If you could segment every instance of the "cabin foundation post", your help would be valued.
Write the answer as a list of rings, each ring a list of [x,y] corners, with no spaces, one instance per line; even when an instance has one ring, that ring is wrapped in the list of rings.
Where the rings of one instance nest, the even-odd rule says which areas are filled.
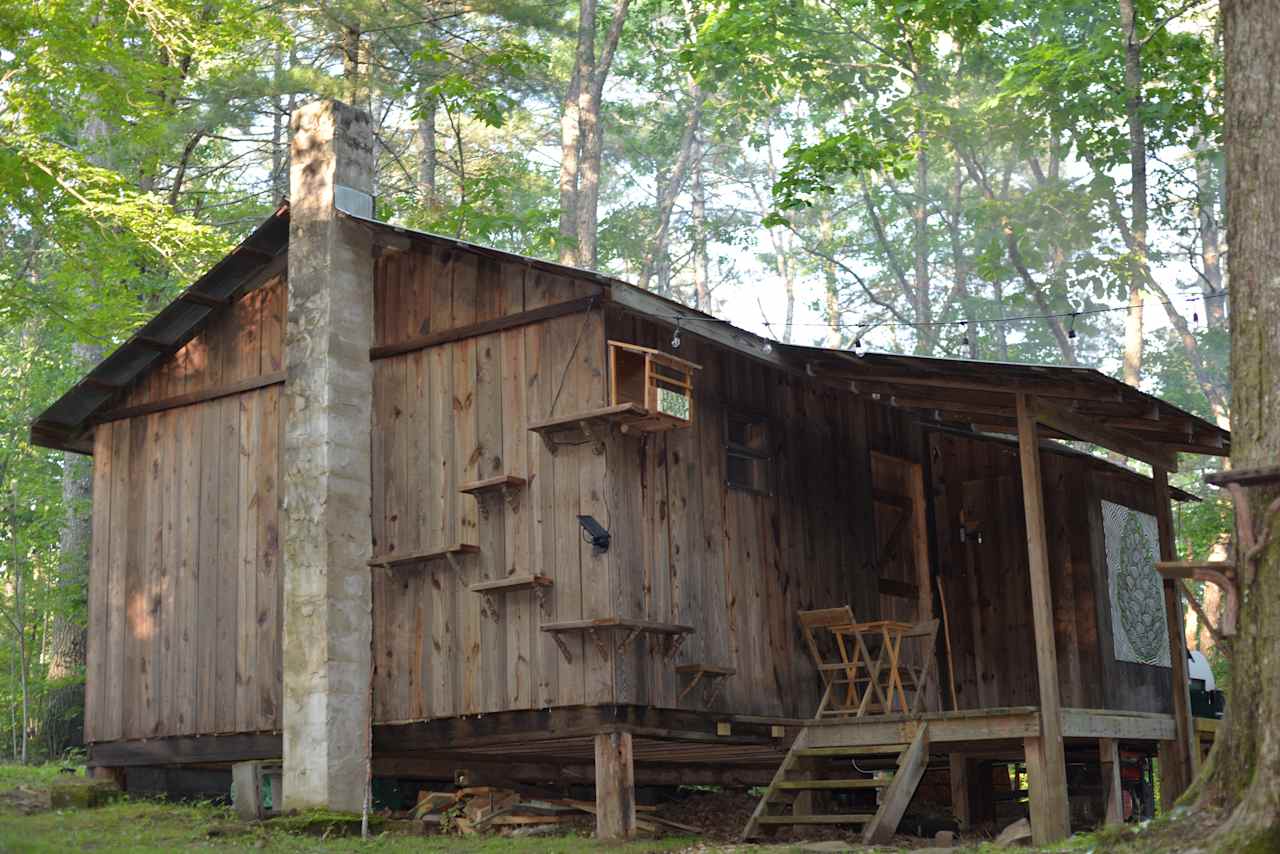
[[[1124,820],[1120,762],[1117,739],[1112,738],[1101,738],[1099,742],[1100,761],[1105,811],[1105,824],[1110,825],[1122,824]]]
[[[949,756],[950,774],[949,778],[950,784],[953,814],[957,821],[958,828],[963,832],[972,828],[973,820],[969,788],[970,784],[969,761],[965,754],[952,752]]]
[[[631,732],[626,732],[599,733],[595,737],[596,822],[596,837],[601,840],[622,840],[634,837],[636,830],[635,787]]]
[[[1032,402],[1026,394],[1016,396],[1019,452],[1029,564],[1032,611],[1040,704],[1040,737],[1025,740],[1026,763],[1030,777],[1030,800],[1033,840],[1036,845],[1047,845],[1070,835],[1069,811],[1059,682],[1040,459],[1039,436]]]
[[[1162,809],[1169,809],[1191,783],[1199,764],[1199,749],[1190,707],[1189,680],[1182,601],[1177,579],[1164,578],[1163,592],[1170,647],[1172,699],[1176,739],[1167,746],[1162,741],[1160,759]],[[1159,558],[1163,561],[1177,560],[1174,538],[1167,471],[1153,466],[1152,476],[1154,500],[1159,536]]]
[[[287,333],[285,347],[282,541],[283,589],[283,787],[286,809],[318,807],[358,812],[364,802],[369,748],[372,599],[368,562],[372,550],[370,506],[372,367],[367,354],[373,342],[373,257],[368,232],[339,216],[334,202],[340,192],[371,193],[374,144],[368,115],[337,101],[318,101],[298,109],[292,117]]]

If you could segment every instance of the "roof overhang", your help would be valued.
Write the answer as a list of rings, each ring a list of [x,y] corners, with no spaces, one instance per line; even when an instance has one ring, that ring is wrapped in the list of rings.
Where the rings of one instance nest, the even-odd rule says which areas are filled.
[[[1222,428],[1091,368],[1035,365],[872,353],[860,355],[846,351],[781,345],[784,351],[804,361],[807,374],[894,407],[930,413],[939,420],[967,424],[987,433],[1016,433],[1017,398],[1026,397],[1046,437],[1087,441],[1169,471],[1175,471],[1178,452],[1226,456],[1230,454],[1230,434]]]
[[[35,419],[31,426],[31,441],[39,446],[91,454],[94,417],[110,407],[135,381],[191,340],[219,311],[228,308],[239,295],[286,271],[288,236],[288,204],[284,201],[253,233],[148,321]]]

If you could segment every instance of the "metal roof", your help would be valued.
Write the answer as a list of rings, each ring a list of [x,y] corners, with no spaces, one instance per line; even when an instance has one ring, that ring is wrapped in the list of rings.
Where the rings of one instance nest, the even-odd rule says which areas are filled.
[[[1230,434],[1221,428],[1091,368],[871,353],[789,345],[769,340],[615,278],[448,237],[394,226],[341,208],[340,214],[373,230],[384,241],[406,240],[446,245],[601,285],[611,304],[683,330],[788,371],[800,372],[890,406],[914,410],[941,422],[966,424],[992,432],[1012,432],[1019,393],[1052,402],[1046,437],[1083,438],[1066,427],[1088,424],[1090,431],[1137,449],[1150,447],[1161,461],[1179,451],[1220,455],[1229,454]],[[90,453],[93,418],[158,361],[182,347],[237,296],[284,269],[288,245],[288,202],[284,203],[241,244],[155,316],[36,419],[31,428],[35,444]]]

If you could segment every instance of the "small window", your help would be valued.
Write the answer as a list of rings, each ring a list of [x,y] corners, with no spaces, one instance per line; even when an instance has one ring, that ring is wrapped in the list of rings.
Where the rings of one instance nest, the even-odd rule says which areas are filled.
[[[731,412],[726,415],[726,479],[728,487],[765,494],[772,493],[770,472],[773,449],[768,420],[761,416]]]

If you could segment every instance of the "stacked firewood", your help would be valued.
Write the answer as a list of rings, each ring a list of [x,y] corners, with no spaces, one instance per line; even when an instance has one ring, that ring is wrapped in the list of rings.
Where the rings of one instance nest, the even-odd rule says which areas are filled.
[[[576,826],[589,829],[596,810],[593,802],[562,798],[531,797],[512,789],[490,786],[470,786],[447,792],[425,790],[420,792],[412,817],[443,832],[472,835],[484,832],[497,832],[541,826]],[[637,829],[655,834],[672,833],[701,833],[699,828],[660,817],[654,807],[638,806]]]

